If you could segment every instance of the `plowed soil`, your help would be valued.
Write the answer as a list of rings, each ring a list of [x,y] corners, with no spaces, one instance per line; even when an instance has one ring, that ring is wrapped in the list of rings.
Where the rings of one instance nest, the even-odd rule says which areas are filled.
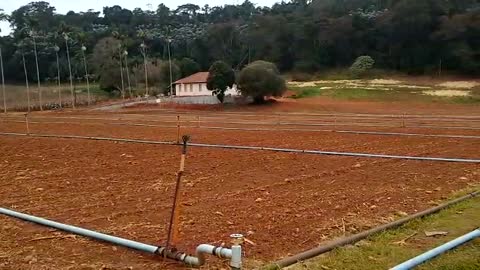
[[[449,196],[455,191],[480,183],[480,168],[478,164],[362,158],[190,147],[182,189],[181,239],[176,248],[192,253],[200,243],[228,244],[230,233],[242,233],[256,245],[245,243],[245,254],[249,265],[273,260],[311,248],[330,238],[359,231],[391,220],[399,213],[413,213],[430,207],[436,202]],[[180,155],[179,147],[72,139],[41,138],[0,135],[0,206],[26,213],[151,244],[164,245]],[[60,232],[0,215],[0,269],[171,269],[183,266],[144,254]],[[480,158],[480,139],[389,136],[306,131],[296,126],[294,131],[271,130],[263,131],[209,129],[181,127],[181,134],[190,134],[194,142],[374,153],[382,154],[467,158]],[[124,118],[123,122],[154,124],[145,120],[168,120],[172,122],[155,124],[175,126],[175,113],[158,111],[143,116],[136,111],[136,120],[123,114],[101,113],[38,113],[33,115],[29,127],[31,133],[99,136],[174,141],[177,137],[176,127],[113,125],[107,120],[59,119],[54,117]],[[352,125],[344,128],[436,134],[480,135],[477,129],[443,129],[353,126],[363,121],[351,118]],[[25,132],[25,123],[1,121],[0,132]],[[231,127],[262,126],[253,124],[226,124],[213,118],[200,125]],[[224,120],[255,121],[255,117],[238,115],[220,115]],[[447,124],[474,128],[479,127],[479,123],[468,119]],[[227,268],[224,262],[210,258],[208,269]],[[313,122],[305,117],[293,116],[282,121]],[[181,112],[192,119],[194,127],[195,112]],[[427,124],[448,125],[431,119]],[[263,119],[273,124],[275,117]],[[392,121],[376,121],[382,125]]]

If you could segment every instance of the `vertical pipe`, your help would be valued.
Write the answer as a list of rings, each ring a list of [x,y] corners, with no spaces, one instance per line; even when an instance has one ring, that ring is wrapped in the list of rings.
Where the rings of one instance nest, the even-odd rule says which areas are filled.
[[[34,48],[34,53],[36,65],[37,81],[37,86],[39,93],[38,92],[39,98],[39,102],[40,110],[43,111],[42,97],[42,93],[40,81],[39,66],[38,62],[37,45],[36,47],[35,33],[32,33],[32,37]]]
[[[1,47],[0,48],[0,69],[1,75],[2,85],[3,101],[4,113],[7,114],[7,107],[6,96],[5,85],[4,74],[3,59]]]
[[[180,191],[181,187],[181,179],[184,173],[185,161],[187,151],[187,147],[189,139],[189,136],[185,135],[182,139],[183,140],[183,144],[180,165],[179,171],[178,171],[175,191],[174,198],[170,220],[167,239],[166,248],[168,251],[170,246],[174,246],[178,239],[178,225],[180,213],[180,209],[181,193]]]
[[[30,92],[29,88],[28,75],[26,67],[26,63],[24,53],[22,53],[22,59],[24,71],[26,83],[27,97],[27,104],[28,108],[27,110],[29,113],[31,109],[29,108],[31,107],[30,102]]]
[[[178,145],[180,142],[180,115],[177,115],[177,141],[176,141]]]
[[[76,102],[74,94],[73,79],[72,73],[70,56],[69,51],[68,39],[69,39],[67,35],[65,34],[64,38],[65,38],[66,49],[68,65],[69,69],[69,73],[70,87],[71,93],[72,107],[74,110],[76,106],[75,104]]]

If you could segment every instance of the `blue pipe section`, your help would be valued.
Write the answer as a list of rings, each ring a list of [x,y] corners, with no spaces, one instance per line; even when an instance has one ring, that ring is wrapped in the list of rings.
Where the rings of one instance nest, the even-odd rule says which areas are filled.
[[[476,229],[476,230],[455,239],[436,248],[422,254],[405,262],[390,269],[391,270],[406,270],[411,269],[449,250],[457,247],[463,244],[476,238],[480,237],[480,229]]]
[[[100,240],[111,243],[123,246],[137,250],[150,253],[156,253],[159,247],[138,242],[105,234],[82,228],[61,223],[38,217],[14,211],[4,208],[0,208],[0,214],[2,214],[16,218],[35,223],[79,235]]]

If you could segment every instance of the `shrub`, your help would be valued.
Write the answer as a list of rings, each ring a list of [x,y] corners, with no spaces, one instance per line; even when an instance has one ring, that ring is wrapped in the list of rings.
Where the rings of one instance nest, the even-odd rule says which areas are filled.
[[[350,68],[350,71],[354,77],[359,77],[365,74],[371,69],[372,69],[375,63],[375,62],[372,57],[368,56],[359,56],[355,61]]]

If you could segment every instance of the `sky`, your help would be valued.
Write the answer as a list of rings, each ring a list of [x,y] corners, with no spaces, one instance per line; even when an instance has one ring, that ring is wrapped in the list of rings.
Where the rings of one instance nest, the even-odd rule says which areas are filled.
[[[211,6],[221,6],[227,4],[241,4],[244,0],[165,0],[161,1],[149,0],[42,0],[49,3],[56,8],[56,12],[64,14],[71,10],[76,12],[85,11],[89,9],[93,9],[101,12],[104,6],[109,6],[118,5],[131,10],[138,7],[146,10],[150,9],[155,10],[158,5],[162,3],[173,9],[180,5],[188,3],[193,3],[203,7],[206,3]],[[0,9],[2,9],[8,14],[22,6],[35,0],[0,0]],[[249,0],[258,6],[271,6],[275,3],[282,0]],[[1,31],[0,35],[5,35],[11,32],[8,22],[1,22],[0,25]]]

